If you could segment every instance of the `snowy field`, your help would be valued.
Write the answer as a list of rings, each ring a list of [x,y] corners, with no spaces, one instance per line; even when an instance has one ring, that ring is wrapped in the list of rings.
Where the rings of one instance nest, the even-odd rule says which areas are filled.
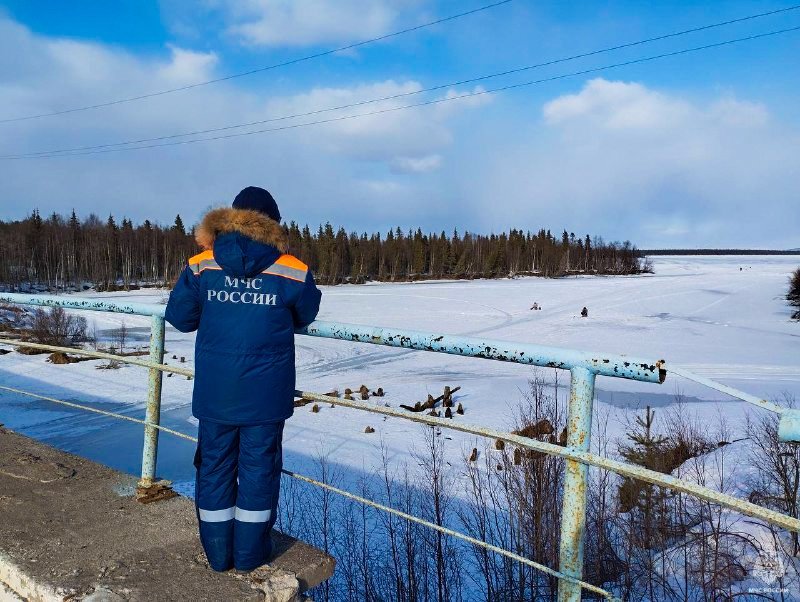
[[[655,274],[631,277],[585,277],[554,280],[523,278],[514,280],[437,282],[324,287],[320,319],[465,335],[631,355],[687,368],[758,396],[775,399],[800,395],[800,324],[790,321],[785,296],[789,273],[800,264],[800,258],[775,256],[725,257],[654,257]],[[372,399],[395,406],[440,395],[445,385],[462,387],[456,396],[467,412],[454,420],[506,429],[535,368],[490,361],[307,337],[297,337],[298,388],[322,393],[347,387],[383,387],[387,397]],[[392,458],[410,460],[409,451],[420,444],[421,425],[326,405],[316,414],[308,407],[298,408],[285,430],[285,467],[303,472],[312,468],[314,457],[321,453],[354,474],[375,467],[383,440]],[[65,449],[132,473],[138,473],[141,449],[141,427],[75,411],[22,396],[0,391],[0,423]],[[100,361],[58,366],[45,362],[46,355],[28,356],[13,353],[0,356],[0,384],[142,416],[147,387],[146,370],[130,365],[117,370],[97,370]],[[621,435],[629,413],[647,405],[663,407],[673,404],[676,392],[682,394],[702,421],[715,421],[722,415],[736,432],[750,406],[695,384],[670,376],[660,385],[598,377],[596,412],[608,417],[611,435]],[[189,410],[192,382],[178,375],[163,380],[163,424],[194,435],[197,426]],[[182,490],[191,493],[193,446],[162,434],[159,458],[159,475],[176,480]],[[149,318],[83,312],[102,338],[124,322],[130,332],[128,346],[147,345]],[[167,364],[182,356],[191,368],[194,337],[167,328]],[[165,290],[86,295],[158,303],[167,298]],[[460,454],[476,445],[475,437],[449,432],[448,451]],[[568,372],[558,373],[562,394],[568,389]],[[556,371],[539,369],[539,374],[552,382]],[[583,305],[589,309],[588,319],[579,317]],[[364,434],[367,424],[377,429],[375,434]],[[529,310],[534,301],[544,308],[540,311]]]

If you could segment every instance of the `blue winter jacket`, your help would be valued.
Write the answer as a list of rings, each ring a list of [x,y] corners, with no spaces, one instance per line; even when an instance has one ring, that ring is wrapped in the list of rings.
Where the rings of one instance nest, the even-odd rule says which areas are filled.
[[[280,225],[257,211],[237,209],[215,209],[205,216],[198,230],[197,240],[214,248],[191,258],[170,295],[165,319],[182,333],[197,330],[195,353],[196,375],[194,385],[192,413],[199,419],[233,425],[254,425],[282,421],[292,416],[295,382],[294,329],[312,323],[317,316],[321,295],[307,266],[295,257],[281,252],[287,248],[286,235]]]

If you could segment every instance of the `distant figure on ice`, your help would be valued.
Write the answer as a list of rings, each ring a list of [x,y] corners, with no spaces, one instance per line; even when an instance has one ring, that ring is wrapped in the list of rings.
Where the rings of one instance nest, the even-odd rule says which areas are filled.
[[[534,302],[531,308],[529,309],[534,310],[540,310],[541,308],[541,306],[537,303],[539,302]]]
[[[584,306],[582,310],[581,311],[581,317],[588,317],[588,311],[587,307]]]
[[[199,419],[198,444],[194,462],[197,472],[195,499],[201,539],[210,567],[218,572],[233,568],[248,572],[267,562],[272,552],[271,530],[276,520],[282,463],[282,437],[285,420],[292,416],[295,382],[294,329],[310,324],[317,317],[321,295],[307,266],[287,252],[288,241],[276,202],[267,190],[248,186],[237,195],[231,207],[208,211],[197,230],[196,240],[205,251],[191,258],[170,294],[165,319],[181,332],[198,331],[195,350],[196,374],[194,384],[192,414]]]

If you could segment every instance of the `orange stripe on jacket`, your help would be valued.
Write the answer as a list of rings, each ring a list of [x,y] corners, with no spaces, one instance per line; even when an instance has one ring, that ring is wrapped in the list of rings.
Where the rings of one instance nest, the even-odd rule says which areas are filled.
[[[274,263],[261,273],[273,275],[301,282],[304,282],[309,269],[307,265],[292,255],[284,254],[277,259]],[[188,263],[192,271],[195,275],[199,275],[204,269],[212,269],[219,270],[221,269],[214,259],[213,251],[207,250],[190,258]]]
[[[308,266],[294,256],[288,254],[284,254],[278,258],[275,263],[270,266],[261,273],[277,276],[300,282],[305,282],[308,272]]]
[[[210,251],[205,251],[190,258],[188,263],[190,269],[195,276],[199,276],[205,269],[221,270],[221,267],[216,262],[213,256],[213,252],[209,250]]]
[[[309,269],[307,265],[292,255],[288,254],[284,254],[278,258],[278,259],[275,263],[289,267],[299,270],[306,271]]]
[[[198,264],[204,260],[214,260],[213,251],[209,250],[206,250],[188,259],[188,263],[191,265]]]

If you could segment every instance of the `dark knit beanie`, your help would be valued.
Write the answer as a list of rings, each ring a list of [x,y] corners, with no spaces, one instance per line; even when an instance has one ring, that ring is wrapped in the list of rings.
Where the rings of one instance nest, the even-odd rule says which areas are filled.
[[[233,202],[232,207],[236,209],[251,209],[259,212],[279,223],[281,222],[281,215],[276,202],[270,193],[263,188],[250,186],[238,193]]]

